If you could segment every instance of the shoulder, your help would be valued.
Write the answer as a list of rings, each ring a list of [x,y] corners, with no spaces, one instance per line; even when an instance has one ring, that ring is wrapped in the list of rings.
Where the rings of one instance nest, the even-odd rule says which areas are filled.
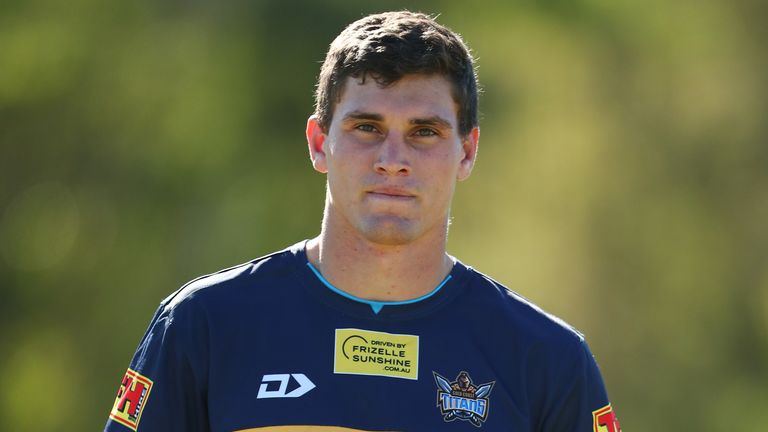
[[[582,333],[562,319],[544,310],[533,302],[485,274],[470,268],[468,296],[464,300],[475,305],[469,310],[476,310],[485,315],[486,319],[496,323],[494,326],[498,333],[506,335],[528,345],[534,345],[542,347],[553,347],[561,349],[565,348],[572,352],[580,350],[585,341]]]
[[[297,245],[265,255],[247,262],[196,278],[184,285],[161,302],[160,309],[167,314],[190,308],[203,307],[214,305],[223,301],[237,301],[238,295],[268,292],[268,290],[259,290],[259,286],[270,285],[289,276],[294,271],[296,259]]]

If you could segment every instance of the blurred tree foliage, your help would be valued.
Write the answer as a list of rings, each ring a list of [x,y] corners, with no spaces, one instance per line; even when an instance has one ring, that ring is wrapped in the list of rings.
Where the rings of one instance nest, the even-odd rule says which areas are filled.
[[[696,2],[578,0],[497,2],[377,2],[375,8],[350,1],[177,1],[15,0],[0,3],[0,374],[0,420],[5,430],[99,430],[107,418],[119,380],[157,303],[187,279],[247,260],[315,234],[319,230],[325,181],[308,164],[302,129],[312,106],[314,80],[328,44],[344,25],[369,12],[405,8],[441,14],[440,20],[464,35],[479,59],[479,75],[484,88],[481,151],[474,176],[457,192],[450,251],[585,331],[602,369],[625,430],[762,431],[768,423],[768,181],[767,3],[754,0],[711,0]]]

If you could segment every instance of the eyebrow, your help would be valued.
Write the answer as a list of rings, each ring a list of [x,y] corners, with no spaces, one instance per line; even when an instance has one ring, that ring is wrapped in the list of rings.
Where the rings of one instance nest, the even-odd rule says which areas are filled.
[[[449,121],[439,116],[435,115],[430,117],[422,118],[414,118],[409,121],[410,124],[424,126],[434,126],[446,129],[452,129],[453,127]],[[359,111],[353,111],[348,113],[343,117],[342,121],[357,120],[366,120],[377,121],[379,122],[384,120],[383,116],[379,114]]]
[[[422,118],[412,119],[410,122],[411,124],[427,126],[435,126],[446,129],[451,129],[453,128],[450,122],[446,120],[439,116],[432,116],[427,118]]]
[[[343,117],[342,121],[355,120],[366,120],[379,121],[383,121],[383,116],[379,114],[357,111],[353,111],[348,113]]]

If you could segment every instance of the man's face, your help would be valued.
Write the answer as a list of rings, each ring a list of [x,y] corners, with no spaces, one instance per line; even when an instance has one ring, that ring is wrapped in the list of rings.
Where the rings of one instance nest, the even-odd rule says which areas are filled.
[[[381,87],[372,79],[366,79],[363,85],[359,79],[348,78],[326,134],[322,132],[314,119],[310,119],[307,131],[313,165],[318,171],[328,173],[327,219],[345,229],[350,229],[371,242],[389,245],[406,244],[427,235],[445,236],[450,205],[457,180],[462,180],[470,175],[476,153],[478,134],[476,127],[464,138],[458,131],[457,106],[452,97],[451,84],[444,77],[437,75],[409,75],[387,87]]]

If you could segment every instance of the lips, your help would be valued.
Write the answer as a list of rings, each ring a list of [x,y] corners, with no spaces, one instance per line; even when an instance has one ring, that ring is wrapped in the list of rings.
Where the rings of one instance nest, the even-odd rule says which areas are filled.
[[[379,188],[375,188],[366,192],[373,197],[384,199],[402,200],[406,200],[415,198],[415,195],[406,189],[393,187],[383,187]]]

